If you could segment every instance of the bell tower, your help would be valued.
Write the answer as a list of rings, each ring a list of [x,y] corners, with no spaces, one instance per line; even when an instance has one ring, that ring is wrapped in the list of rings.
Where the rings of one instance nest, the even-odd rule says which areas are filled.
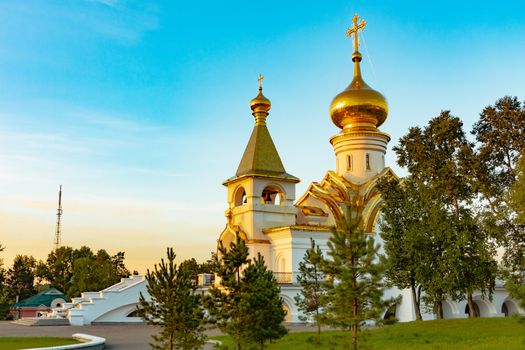
[[[295,197],[295,186],[300,180],[286,172],[282,162],[268,130],[266,121],[272,104],[263,94],[262,82],[263,76],[259,74],[259,94],[249,103],[255,120],[255,125],[235,175],[222,184],[228,188],[228,210],[226,210],[227,224],[219,239],[225,247],[237,236],[245,240],[252,256],[256,256],[257,252],[261,253],[269,263],[269,254],[270,242],[262,230],[268,227],[285,226],[295,224],[297,210],[294,205]]]

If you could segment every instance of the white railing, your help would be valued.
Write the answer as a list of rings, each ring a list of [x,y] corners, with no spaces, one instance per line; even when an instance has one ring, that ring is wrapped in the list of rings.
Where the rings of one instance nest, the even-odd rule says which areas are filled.
[[[273,272],[273,274],[276,279],[278,284],[292,284],[293,280],[293,273],[291,272]]]

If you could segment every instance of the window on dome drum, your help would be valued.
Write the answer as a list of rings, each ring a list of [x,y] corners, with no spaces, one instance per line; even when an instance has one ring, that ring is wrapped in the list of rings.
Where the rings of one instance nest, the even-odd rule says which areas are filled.
[[[350,155],[348,155],[347,160],[347,169],[348,171],[352,171],[352,156]]]
[[[262,204],[283,205],[284,205],[284,195],[280,189],[276,186],[267,186],[263,191],[261,197]]]
[[[246,193],[243,187],[241,187],[236,190],[234,198],[234,202],[235,206],[240,206],[247,203],[247,198]]]
[[[367,153],[365,157],[366,157],[366,170],[371,170],[370,163],[370,155]]]

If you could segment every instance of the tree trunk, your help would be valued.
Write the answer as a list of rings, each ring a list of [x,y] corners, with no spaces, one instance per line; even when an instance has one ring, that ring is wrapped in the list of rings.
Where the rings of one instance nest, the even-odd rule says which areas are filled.
[[[417,321],[421,321],[422,319],[419,302],[417,295],[416,290],[414,283],[411,283],[411,287],[413,303],[415,311],[416,322]]]
[[[321,326],[319,320],[319,308],[317,308],[316,312],[316,316],[317,332],[317,343],[320,344],[320,338]]]
[[[358,328],[357,324],[352,324],[351,328],[352,330],[352,350],[358,350]]]
[[[437,319],[442,319],[444,318],[443,313],[443,304],[441,300],[440,302],[438,302],[436,306],[437,306]]]
[[[358,324],[356,320],[358,315],[358,302],[357,298],[353,298],[353,302],[352,317],[353,315],[354,320],[351,326],[352,338],[352,350],[357,350],[358,348]],[[354,281],[354,285],[356,284]]]
[[[320,294],[319,287],[319,282],[318,277],[317,264],[315,264],[314,267],[314,276],[315,286],[316,304],[316,317],[315,319],[317,327],[317,343],[320,344],[320,338],[321,326],[319,320],[319,315],[320,299],[319,292]]]
[[[173,350],[173,345],[174,347],[173,342],[174,334],[172,333],[170,334],[169,345],[169,349],[172,350]]]
[[[358,350],[358,320],[357,322],[358,316],[358,301],[356,297],[354,297],[352,301],[352,312],[353,320],[351,325],[352,339],[352,350]],[[353,276],[352,285],[353,289],[356,290],[357,288],[357,279],[356,275]],[[353,258],[351,260],[351,266],[355,266],[355,262]]]
[[[469,316],[470,318],[474,318],[477,317],[475,310],[474,304],[472,296],[472,293],[468,293],[467,296],[467,301],[469,309]]]
[[[240,334],[236,334],[235,338],[235,342],[236,350],[241,350],[241,345]]]

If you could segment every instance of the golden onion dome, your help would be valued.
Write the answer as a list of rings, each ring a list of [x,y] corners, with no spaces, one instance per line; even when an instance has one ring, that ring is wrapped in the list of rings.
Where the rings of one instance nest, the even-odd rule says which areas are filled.
[[[352,57],[354,64],[354,77],[349,86],[332,100],[329,111],[332,120],[335,125],[342,129],[354,127],[369,127],[373,126],[377,127],[383,124],[387,117],[388,111],[388,105],[386,99],[383,95],[366,84],[362,78],[360,68],[361,54],[356,50]]]
[[[271,108],[271,104],[270,100],[265,97],[262,92],[262,86],[260,86],[258,95],[253,99],[251,100],[250,105],[251,110],[252,109],[253,113],[263,112],[267,113]]]
[[[265,97],[262,92],[263,88],[262,87],[262,82],[264,78],[262,74],[259,74],[258,78],[259,86],[259,92],[257,96],[253,99],[252,99],[250,103],[250,108],[252,109],[254,116],[256,113],[258,114],[262,113],[267,115],[269,110],[271,109],[271,104],[270,100]]]

